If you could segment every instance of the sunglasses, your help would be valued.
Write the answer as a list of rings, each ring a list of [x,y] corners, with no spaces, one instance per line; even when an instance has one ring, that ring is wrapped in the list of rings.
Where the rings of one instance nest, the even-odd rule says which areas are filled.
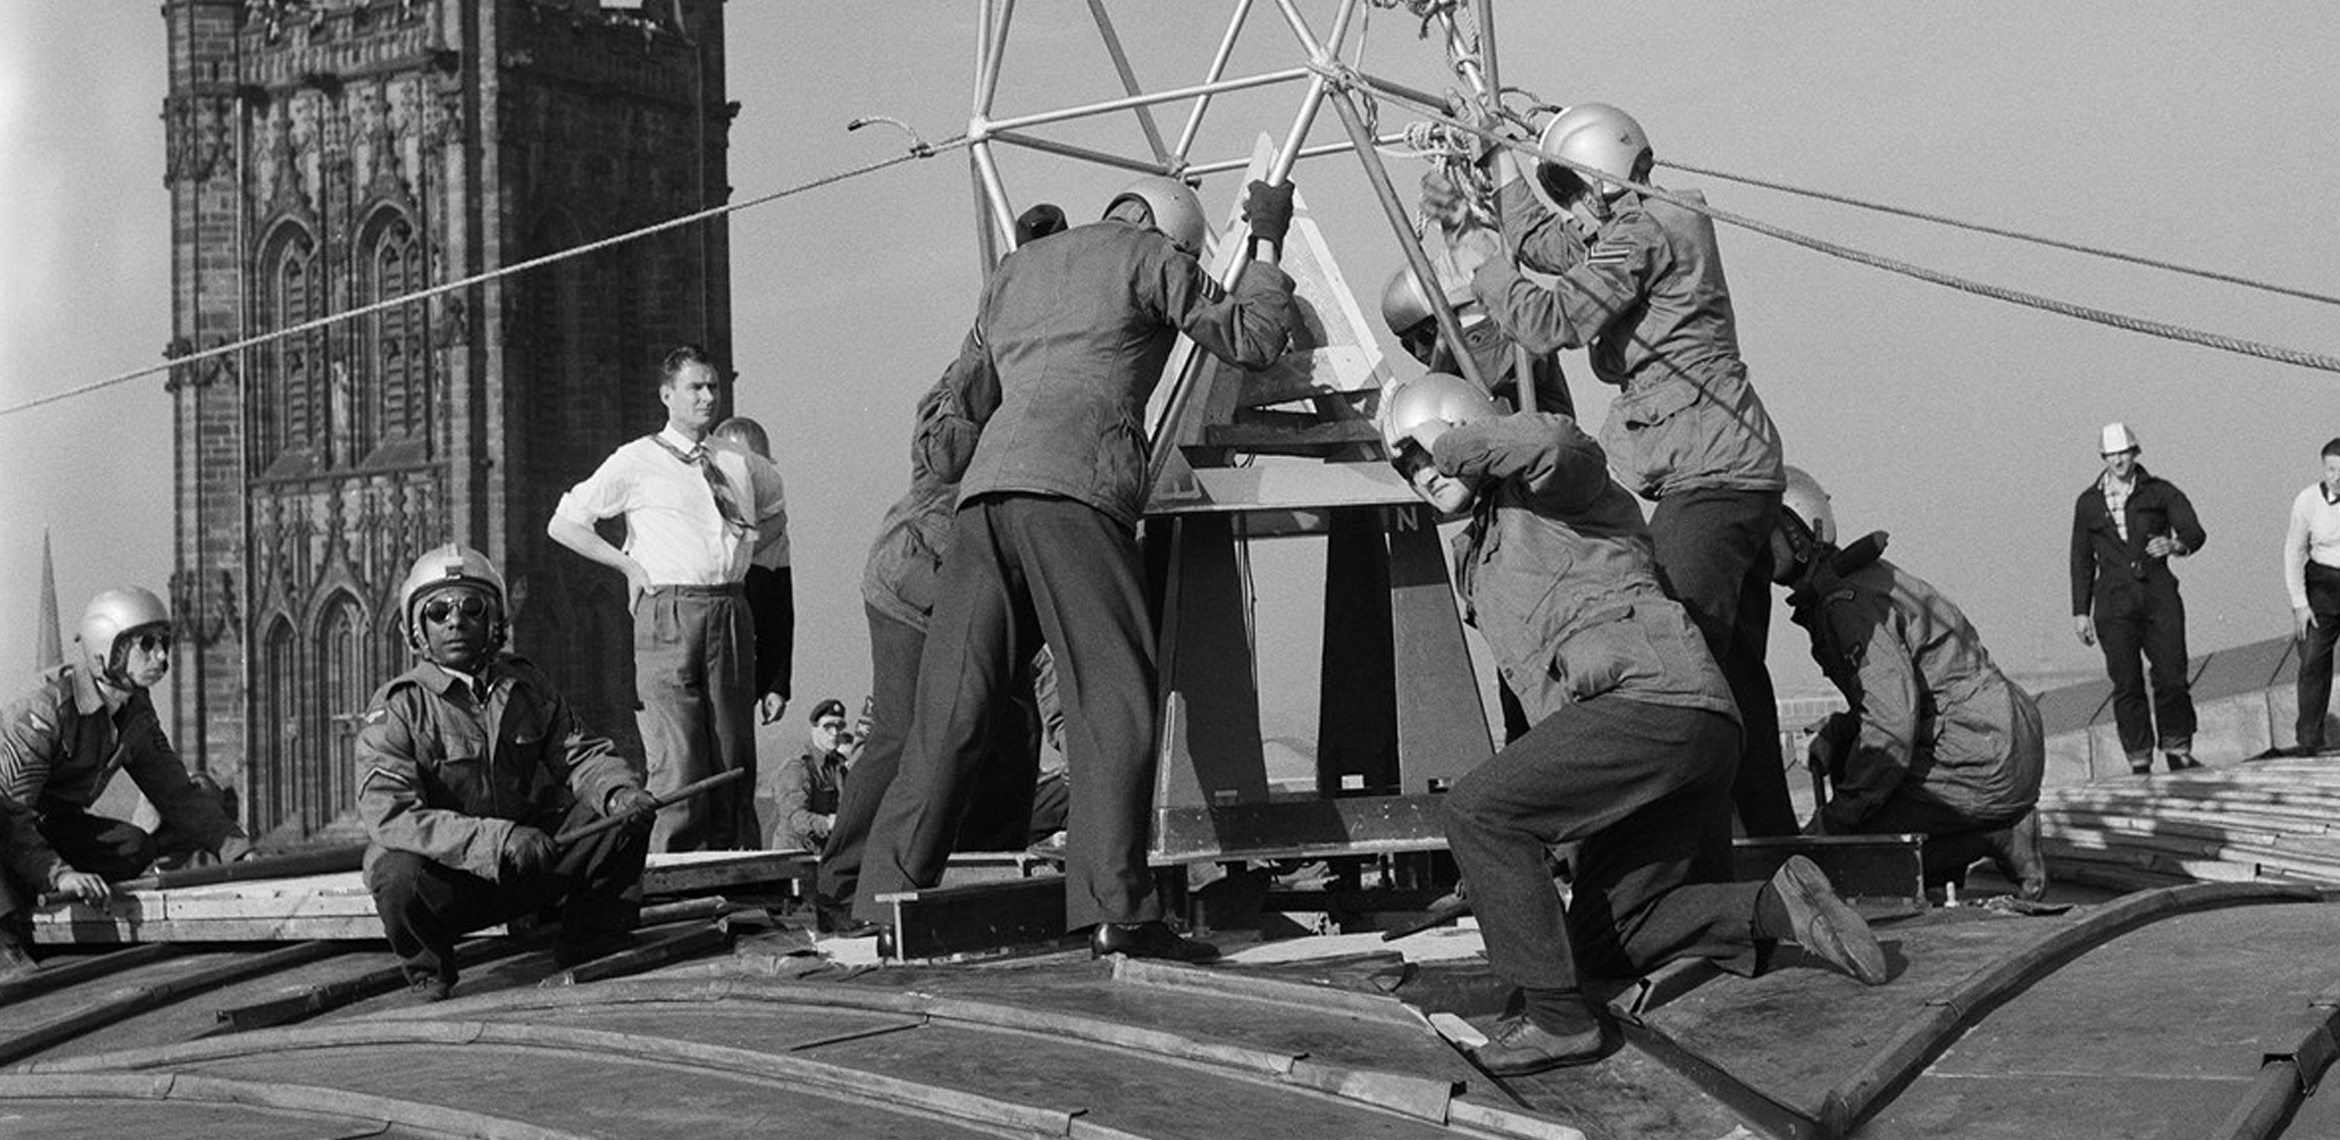
[[[422,614],[426,620],[435,623],[446,623],[454,614],[466,618],[478,618],[485,615],[487,607],[485,599],[475,594],[466,594],[459,597],[439,597],[426,602],[422,608]]]
[[[153,653],[170,651],[174,642],[173,637],[169,632],[141,632],[129,638],[128,644],[144,652]]]

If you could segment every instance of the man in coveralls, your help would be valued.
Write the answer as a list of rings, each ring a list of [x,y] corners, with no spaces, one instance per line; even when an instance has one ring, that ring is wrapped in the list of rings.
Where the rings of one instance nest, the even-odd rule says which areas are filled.
[[[2118,734],[2133,774],[2149,773],[2157,738],[2170,772],[2199,767],[2191,752],[2196,716],[2190,694],[2183,600],[2168,561],[2199,551],[2207,537],[2189,500],[2176,486],[2149,473],[2137,461],[2141,445],[2125,423],[2114,422],[2101,429],[2100,446],[2105,469],[2076,499],[2070,558],[2071,597],[2077,635],[2084,644],[2100,644],[2114,688],[2113,704]],[[2151,702],[2147,700],[2146,668],[2151,671]]]
[[[1172,179],[1149,176],[1114,198],[1102,219],[1018,248],[988,279],[961,370],[978,397],[965,403],[982,432],[964,476],[925,641],[910,740],[878,812],[858,885],[855,915],[870,922],[886,918],[874,896],[938,883],[987,748],[998,696],[1045,642],[1055,655],[1072,798],[1067,829],[1067,929],[1093,927],[1092,952],[1192,960],[1217,953],[1169,929],[1144,856],[1154,768],[1155,653],[1135,527],[1148,492],[1143,410],[1180,331],[1219,359],[1255,369],[1281,357],[1297,324],[1290,278],[1275,265],[1291,215],[1291,187],[1252,183],[1246,203],[1255,256],[1230,295],[1197,264],[1206,225],[1193,191]]]
[[[1748,835],[1791,835],[1796,825],[1786,788],[1773,687],[1765,662],[1770,606],[1770,540],[1783,483],[1781,440],[1740,359],[1734,314],[1713,224],[1704,214],[1553,163],[1540,163],[1531,184],[1508,149],[1497,149],[1491,157],[1506,241],[1518,263],[1557,277],[1548,286],[1527,278],[1502,258],[1489,259],[1474,275],[1474,290],[1501,327],[1534,353],[1586,346],[1596,378],[1621,388],[1602,430],[1602,443],[1633,491],[1657,504],[1648,521],[1660,582],[1689,614],[1726,679],[1744,723],[1734,803]],[[1587,103],[1560,112],[1541,133],[1541,149],[1619,178],[1645,183],[1655,159],[1646,134],[1630,116],[1611,106]],[[1425,180],[1424,208],[1435,216],[1461,218],[1463,199],[1452,183],[1436,172]]]

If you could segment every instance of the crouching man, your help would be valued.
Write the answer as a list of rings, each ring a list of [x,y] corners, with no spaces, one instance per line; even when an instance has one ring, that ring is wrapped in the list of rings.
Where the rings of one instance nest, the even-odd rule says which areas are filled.
[[[1598,1060],[1613,1048],[1616,1033],[1581,991],[1580,974],[1629,977],[1681,958],[1705,958],[1741,972],[1754,972],[1777,940],[1790,940],[1868,985],[1884,983],[1888,965],[1872,933],[1809,860],[1794,856],[1768,883],[1732,882],[1731,813],[1740,731],[1729,688],[1681,606],[1661,593],[1639,505],[1609,477],[1605,452],[1566,415],[1501,415],[1486,393],[1461,379],[1432,372],[1395,391],[1383,427],[1395,461],[1418,495],[1447,515],[1469,510],[1472,523],[1457,537],[1457,591],[1535,727],[1458,782],[1443,803],[1448,844],[1470,889],[1493,973],[1513,986],[1515,1010],[1473,1057],[1490,1074],[1509,1077]],[[1572,895],[1565,916],[1545,858],[1549,844],[1579,843]]]
[[[101,906],[111,897],[109,882],[138,877],[159,859],[176,862],[205,851],[229,862],[251,853],[250,844],[226,812],[216,787],[190,777],[161,728],[149,691],[168,674],[174,632],[167,608],[157,596],[141,588],[102,591],[89,603],[79,629],[80,661],[44,671],[0,713],[0,910],[0,981],[30,970],[30,905],[45,890]],[[160,827],[151,834],[133,824],[88,813],[123,768],[160,814]]]
[[[358,802],[370,839],[364,874],[394,952],[402,958],[409,985],[424,1001],[445,998],[456,980],[454,941],[467,931],[560,905],[562,922],[554,956],[567,966],[620,949],[639,916],[641,877],[654,805],[637,770],[615,754],[608,739],[590,735],[540,671],[521,657],[501,654],[508,628],[502,575],[482,554],[452,544],[429,551],[412,567],[402,590],[402,627],[423,662],[383,686],[365,715],[356,750],[364,775]],[[553,836],[610,815],[635,815],[638,821],[562,847]]]
[[[2042,723],[2034,699],[1999,670],[1961,610],[1932,586],[1881,557],[1885,537],[1880,531],[1839,549],[1835,519],[1825,491],[1809,474],[1791,467],[1773,546],[1775,580],[1788,588],[1793,620],[1810,634],[1814,661],[1845,696],[1851,711],[1832,716],[1811,744],[1810,766],[1828,776],[1835,792],[1804,829],[1809,834],[1925,834],[1925,882],[1962,881],[1966,865],[1988,854],[2028,900],[2041,898],[2048,883],[2036,812],[2044,765]]]

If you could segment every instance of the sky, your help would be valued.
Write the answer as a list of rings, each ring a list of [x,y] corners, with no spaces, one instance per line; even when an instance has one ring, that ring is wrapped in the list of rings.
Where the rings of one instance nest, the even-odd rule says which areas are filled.
[[[1628,107],[1654,137],[1662,186],[1699,189],[1719,208],[1932,269],[2126,314],[2324,354],[2340,354],[2340,320],[2329,306],[1876,215],[1664,169],[1670,159],[2323,292],[2340,262],[2339,26],[2325,3],[2023,2],[1660,5],[1572,1],[1499,6],[1502,78],[1556,103],[1598,100]],[[1890,556],[1961,603],[2001,662],[2020,674],[2101,667],[2070,629],[2066,560],[2073,498],[2097,473],[2097,427],[2125,419],[2142,439],[2144,464],[2190,494],[2210,538],[2180,565],[2195,654],[2284,634],[2290,622],[2277,560],[2288,503],[2319,471],[2318,448],[2340,432],[2340,376],[2101,327],[1850,264],[1727,225],[1720,234],[1745,359],[1796,463],[1829,486],[1844,531],[1890,530]],[[789,484],[798,590],[797,707],[832,693],[856,705],[869,676],[858,585],[866,546],[885,507],[905,488],[909,412],[968,326],[979,281],[967,164],[957,152],[734,214],[730,224],[737,409],[768,425]],[[168,196],[163,184],[164,27],[155,3],[2,1],[15,30],[0,48],[0,406],[154,363],[171,336]],[[836,6],[733,0],[727,7],[734,196],[745,199],[899,152],[905,137],[884,128],[847,134],[848,119],[888,114],[939,142],[967,125],[974,3],[906,0],[875,22]],[[30,667],[41,528],[50,528],[68,626],[89,594],[119,582],[163,588],[171,568],[171,412],[158,376],[0,419],[0,674]],[[1118,96],[1119,87],[1081,0],[1022,0],[996,110],[1003,115]],[[1402,256],[1352,157],[1305,161],[1294,176],[1368,311]],[[1196,2],[1115,5],[1138,77],[1157,89],[1199,81],[1229,6]],[[1052,200],[1091,218],[1126,175],[1010,149],[1001,159],[1015,207]],[[1260,130],[1282,137],[1300,93],[1292,85],[1215,102],[1196,156],[1244,155]],[[1376,12],[1361,66],[1420,88],[1451,86],[1440,56],[1400,12]],[[1309,653],[1281,641],[1262,665],[1272,735],[1304,735],[1314,718]],[[1229,73],[1293,65],[1299,49],[1263,2]],[[1775,611],[1772,659],[1784,695],[1824,691],[1800,633]],[[1306,611],[1306,554],[1263,557],[1263,607]],[[1143,137],[1123,115],[1051,136],[1135,154]],[[1597,428],[1609,395],[1574,353],[1566,359],[1584,421]],[[1236,200],[1234,176],[1215,176],[1201,191],[1214,216]],[[1392,175],[1409,188],[1422,167],[1397,160]],[[1305,0],[1320,32],[1333,5]],[[1329,112],[1310,141],[1341,135]]]

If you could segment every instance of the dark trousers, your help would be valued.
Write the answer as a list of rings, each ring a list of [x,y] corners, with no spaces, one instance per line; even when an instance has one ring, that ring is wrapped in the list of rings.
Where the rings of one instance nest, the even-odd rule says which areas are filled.
[[[2130,758],[2150,758],[2157,741],[2164,751],[2189,752],[2197,722],[2190,692],[2183,603],[2174,578],[2163,575],[2156,579],[2120,584],[2118,589],[2097,591],[2093,606],[2093,623],[2114,689],[2113,706],[2121,746]],[[2150,670],[2150,706],[2147,697],[2147,666]]]
[[[856,916],[876,922],[889,917],[874,896],[937,884],[988,746],[999,697],[1045,642],[1052,650],[1065,719],[1063,735],[1072,790],[1067,829],[1067,928],[1158,919],[1163,914],[1145,858],[1154,778],[1154,641],[1134,533],[1101,512],[1071,499],[997,492],[961,504],[940,576],[937,607],[930,618],[909,743],[874,823],[855,903]]]
[[[1459,781],[1443,802],[1448,843],[1468,888],[1493,973],[1513,985],[1530,989],[1575,990],[1581,974],[1630,977],[1672,960],[1702,956],[1745,972],[1755,965],[1754,921],[1759,883],[1732,883],[1731,789],[1739,738],[1738,726],[1719,713],[1657,705],[1611,696],[1566,706]],[[1564,919],[1545,854],[1548,845],[1578,841],[1572,899]]]
[[[756,782],[753,621],[739,587],[658,586],[639,599],[633,616],[638,718],[647,764],[647,790],[662,797],[685,785],[736,768],[746,769],[746,777],[660,811],[652,832],[651,847],[662,852],[750,849],[763,845],[752,804]]]
[[[455,941],[469,931],[560,905],[563,935],[624,932],[634,928],[641,910],[641,878],[648,849],[648,832],[636,824],[612,829],[566,847],[550,871],[526,881],[492,881],[407,851],[382,851],[368,868],[365,876],[392,949],[410,980],[436,977],[451,983],[456,979]],[[582,826],[601,817],[590,806],[576,804],[552,832]]]
[[[1738,708],[1743,728],[1733,799],[1742,831],[1751,836],[1795,835],[1798,827],[1788,793],[1773,684],[1766,665],[1772,582],[1770,538],[1780,508],[1781,492],[1699,488],[1669,493],[1653,510],[1649,522],[1661,586],[1686,610],[1723,674]]]
[[[2340,643],[2340,569],[2312,562],[2305,566],[2306,586],[2313,622],[2300,645],[2300,660],[2296,683],[2297,709],[2296,736],[2298,745],[2307,750],[2320,750],[2326,743],[2325,724],[2329,709],[2335,643]]]
[[[831,832],[822,850],[817,873],[817,898],[826,905],[849,905],[857,892],[870,833],[882,800],[896,778],[915,714],[918,678],[927,638],[924,631],[865,603],[872,655],[871,723],[862,754],[845,775]],[[993,719],[988,759],[969,793],[972,798],[953,848],[960,850],[1009,850],[1024,847],[1031,826],[1041,724],[1027,677],[1001,691],[1002,706]]]
[[[201,850],[194,837],[172,828],[167,821],[153,834],[127,822],[77,811],[58,811],[39,814],[36,825],[45,842],[74,870],[97,874],[112,882],[143,876],[160,859],[183,861]],[[29,908],[48,883],[25,883],[0,868],[0,918]]]

